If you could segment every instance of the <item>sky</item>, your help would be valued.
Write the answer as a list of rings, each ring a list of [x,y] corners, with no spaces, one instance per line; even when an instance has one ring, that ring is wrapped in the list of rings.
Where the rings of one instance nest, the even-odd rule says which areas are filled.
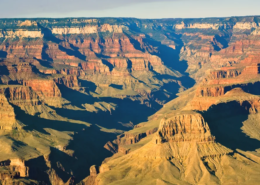
[[[49,17],[53,18],[64,17],[124,17],[147,18],[184,18],[219,17],[241,16],[250,15],[260,15],[260,0],[0,0],[0,18],[24,18]]]

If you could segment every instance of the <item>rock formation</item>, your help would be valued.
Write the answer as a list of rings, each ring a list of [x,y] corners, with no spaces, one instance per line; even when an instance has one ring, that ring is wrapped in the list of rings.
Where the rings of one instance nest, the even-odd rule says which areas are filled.
[[[207,142],[214,141],[214,137],[211,134],[208,126],[201,115],[197,113],[186,113],[188,114],[184,114],[176,115],[175,117],[167,119],[168,120],[162,120],[159,127],[157,138],[155,142],[159,144],[159,143],[168,142],[175,142],[190,141],[203,142]]]
[[[16,120],[15,119],[15,115],[13,107],[10,105],[5,97],[5,96],[0,94],[0,124],[1,130],[3,129],[7,129],[11,130],[15,125]]]

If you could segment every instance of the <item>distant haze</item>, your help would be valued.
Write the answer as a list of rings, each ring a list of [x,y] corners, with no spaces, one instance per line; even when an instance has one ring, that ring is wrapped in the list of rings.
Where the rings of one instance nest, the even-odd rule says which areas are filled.
[[[0,18],[43,17],[125,17],[148,18],[182,18],[205,17],[218,17],[233,16],[256,15],[260,14],[259,8],[260,4],[260,0],[185,0],[43,0],[0,0],[1,4],[0,11]]]

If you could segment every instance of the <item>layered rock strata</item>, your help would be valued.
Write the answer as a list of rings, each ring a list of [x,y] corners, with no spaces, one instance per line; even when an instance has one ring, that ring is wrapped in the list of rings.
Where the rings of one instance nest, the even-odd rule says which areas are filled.
[[[5,96],[1,94],[0,95],[0,124],[1,130],[4,129],[10,130],[14,128],[16,122],[15,115],[13,107],[9,104]]]

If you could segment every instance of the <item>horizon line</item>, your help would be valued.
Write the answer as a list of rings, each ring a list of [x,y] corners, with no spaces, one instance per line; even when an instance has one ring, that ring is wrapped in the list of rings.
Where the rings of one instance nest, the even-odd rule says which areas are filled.
[[[131,19],[148,20],[156,20],[173,19],[206,19],[229,18],[233,18],[250,17],[260,17],[260,13],[259,15],[248,15],[240,16],[242,15],[236,16],[223,16],[217,17],[219,16],[213,17],[196,17],[184,18],[178,17],[172,18],[168,17],[162,18],[146,18],[128,17],[30,17],[12,18],[1,18],[0,16],[0,20],[7,19],[17,19],[15,20],[22,19]]]

